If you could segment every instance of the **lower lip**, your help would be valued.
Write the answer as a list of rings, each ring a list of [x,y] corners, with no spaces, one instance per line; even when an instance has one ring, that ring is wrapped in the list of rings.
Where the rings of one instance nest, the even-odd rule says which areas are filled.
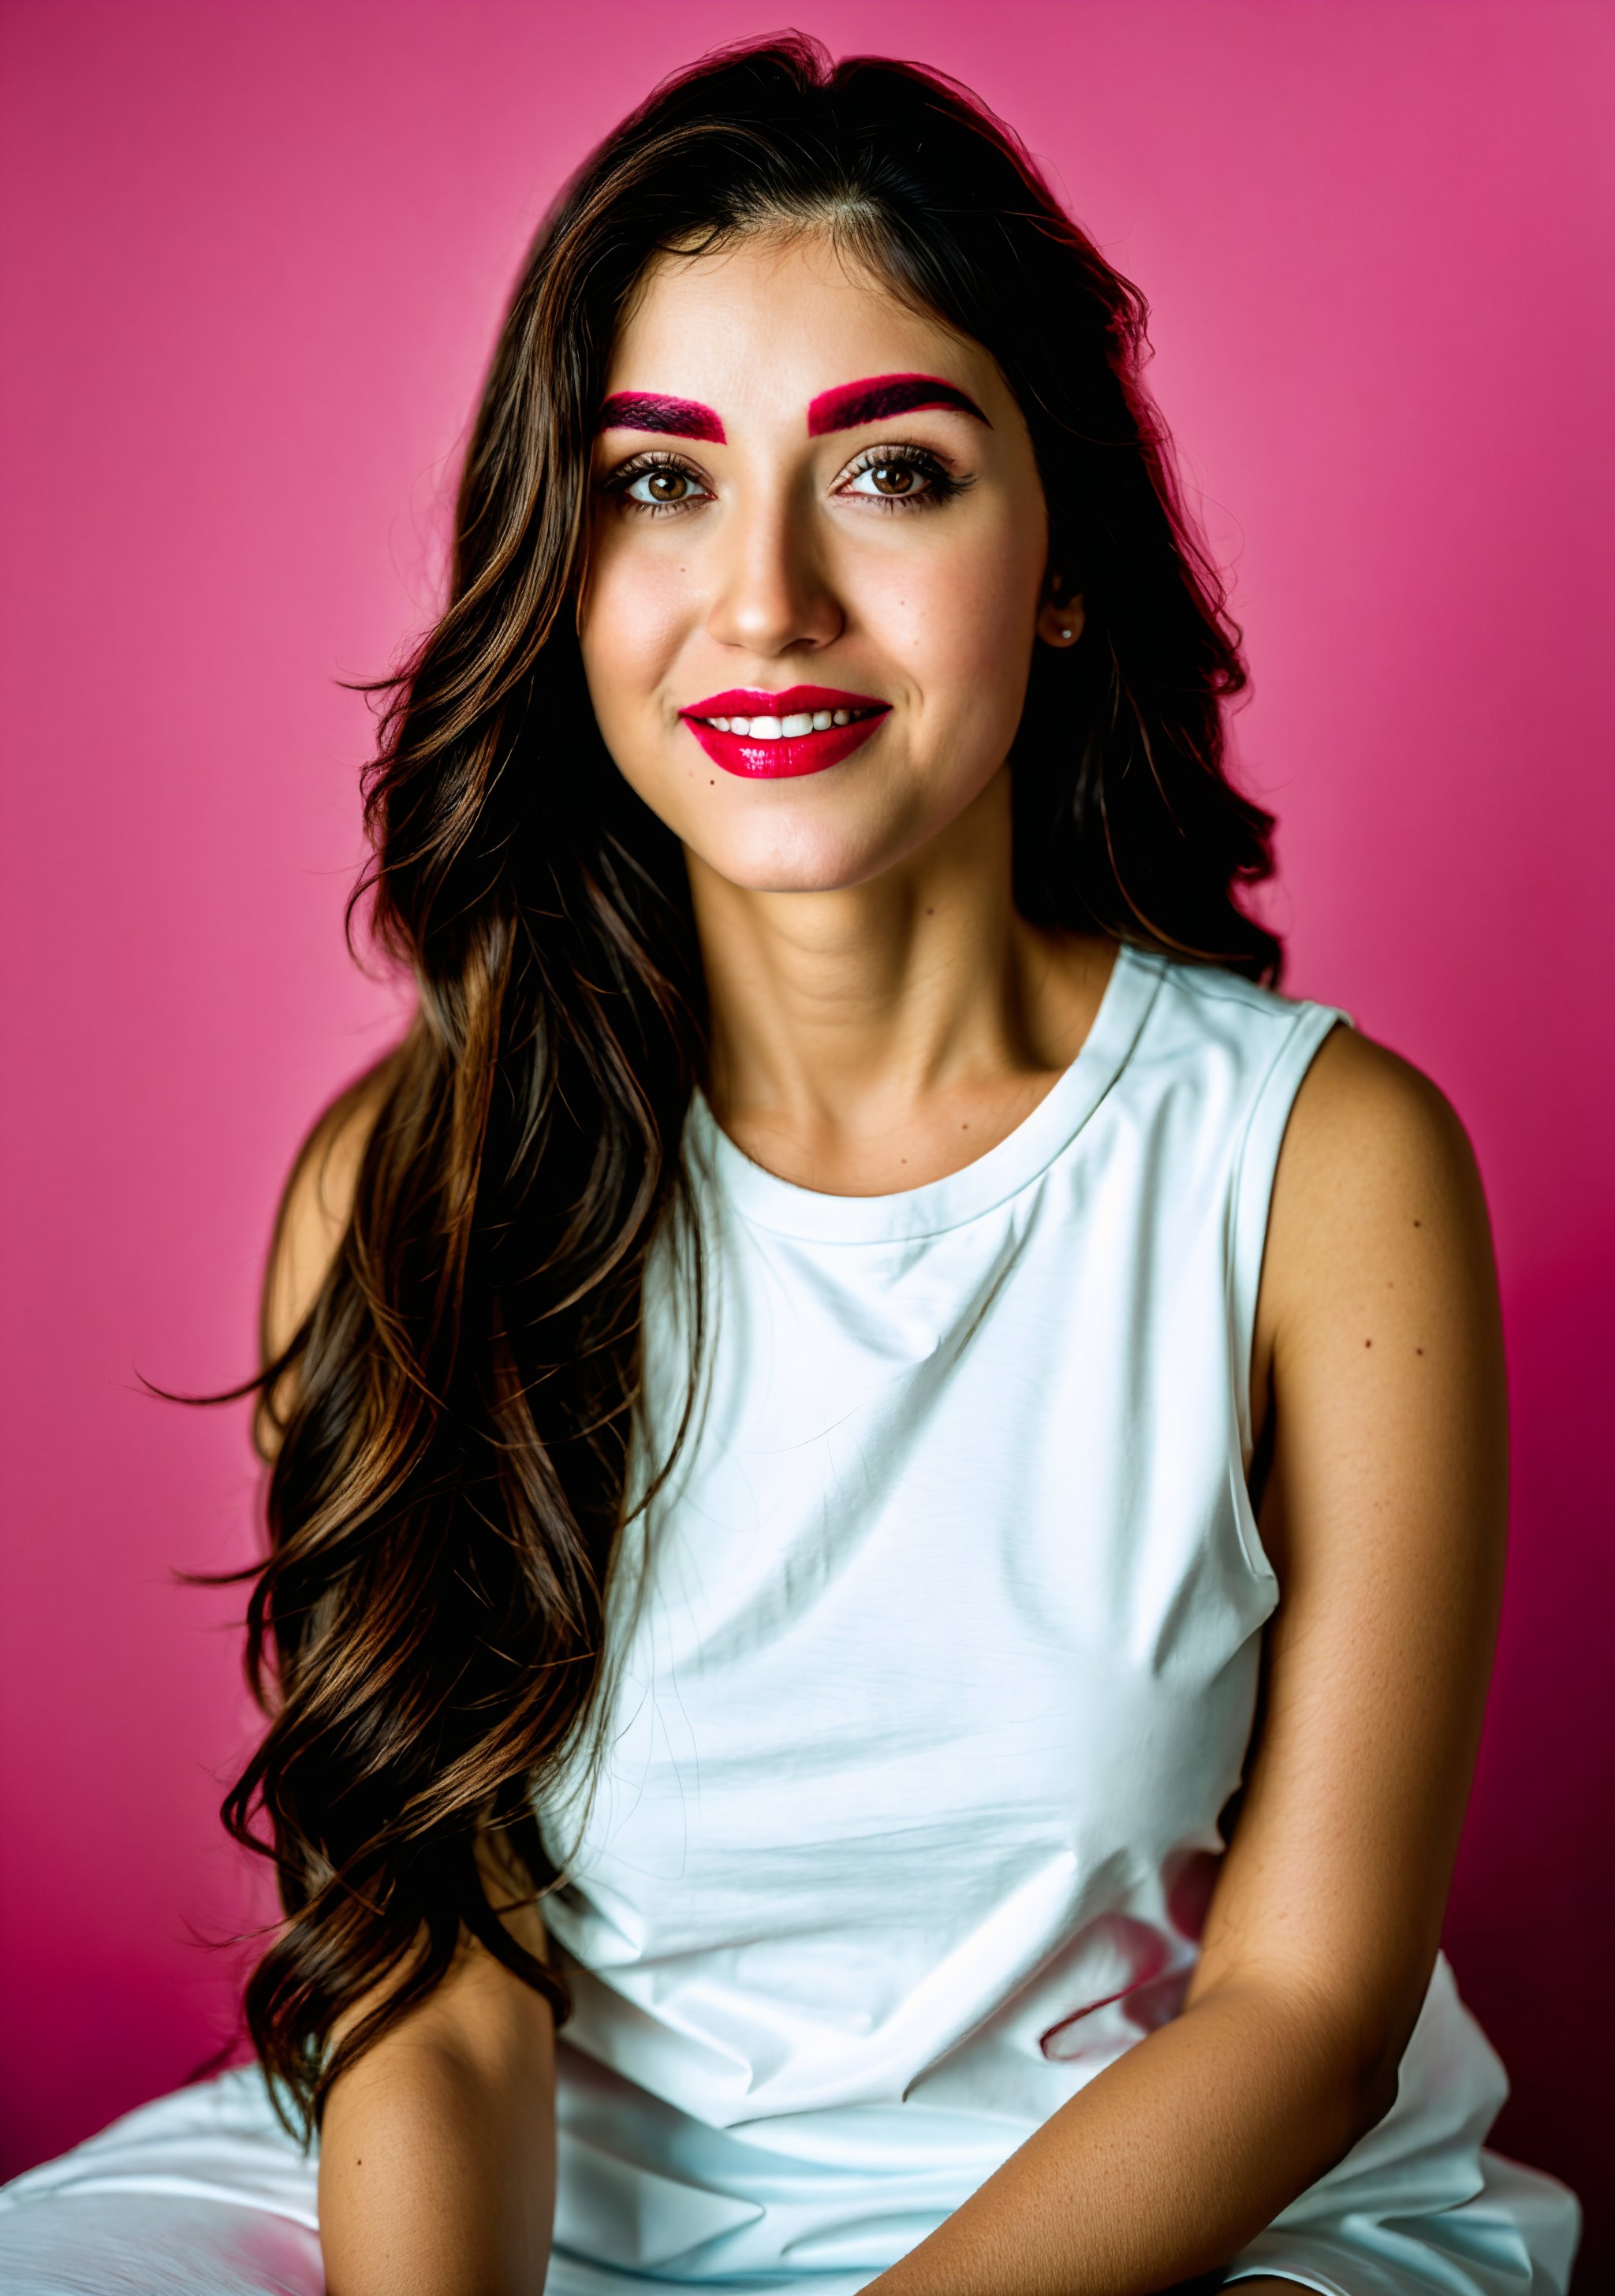
[[[738,778],[761,779],[798,777],[819,772],[845,760],[875,733],[890,712],[885,711],[798,737],[758,741],[718,730],[704,721],[685,715],[684,721],[709,758]]]

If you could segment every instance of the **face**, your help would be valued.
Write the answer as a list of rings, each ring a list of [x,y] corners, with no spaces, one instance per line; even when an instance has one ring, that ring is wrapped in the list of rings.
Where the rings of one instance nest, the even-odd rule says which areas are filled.
[[[865,882],[902,861],[958,820],[1004,766],[1021,711],[1041,609],[1051,643],[1079,625],[1046,602],[1047,517],[1029,433],[1013,396],[985,348],[899,304],[888,286],[849,266],[821,238],[746,242],[716,256],[658,261],[619,332],[595,449],[590,561],[578,624],[588,689],[605,742],[627,782],[701,863],[737,886],[763,890],[831,890]]]

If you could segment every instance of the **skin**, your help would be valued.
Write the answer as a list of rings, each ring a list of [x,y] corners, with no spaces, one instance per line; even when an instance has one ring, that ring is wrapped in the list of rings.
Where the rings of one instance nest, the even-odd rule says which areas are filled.
[[[321,2130],[318,2211],[328,2296],[457,2296],[540,2289],[547,2264],[554,2196],[553,2021],[549,2006],[465,1935],[454,1964],[434,1994],[332,2087]],[[311,1136],[297,1166],[279,1223],[262,1306],[265,1355],[279,1353],[316,1297],[348,1221],[358,1168],[380,1095],[370,1079],[343,1098]],[[517,1942],[542,1959],[547,1946],[537,1907],[521,1903],[521,1886],[484,1842],[478,1853],[489,1900]],[[261,1452],[273,1456],[275,1419],[260,1411],[256,1435]],[[335,2028],[339,2041],[370,2005],[358,2001]]]
[[[627,780],[684,841],[712,997],[714,1105],[740,1145],[792,1180],[838,1193],[881,1193],[946,1173],[1017,1124],[1076,1051],[1103,990],[1109,949],[1032,932],[1009,904],[1007,752],[1021,715],[1033,644],[1081,632],[1081,610],[1050,594],[1046,511],[1026,422],[990,356],[845,266],[822,242],[796,240],[658,267],[619,332],[607,390],[659,390],[714,408],[726,434],[723,446],[608,429],[596,443],[596,478],[652,453],[691,474],[686,501],[649,512],[603,497],[579,624],[585,668],[601,731]],[[774,691],[817,683],[890,701],[889,721],[844,767],[785,782],[744,782],[710,763],[677,712],[733,685]],[[815,439],[805,419],[813,400],[848,381],[895,373],[935,374],[968,394],[988,422],[944,407]],[[881,446],[931,450],[969,485],[953,499],[881,497],[864,463]]]
[[[698,400],[721,417],[722,444],[606,430],[579,639],[602,731],[623,775],[684,841],[712,1000],[714,1112],[750,1156],[800,1185],[857,1195],[914,1186],[970,1162],[1020,1123],[1078,1051],[1110,973],[1109,943],[1029,929],[1011,904],[1007,755],[1034,644],[1076,642],[1081,604],[1062,595],[1026,429],[988,354],[901,305],[813,239],[660,264],[624,322],[607,388]],[[1258,1451],[1270,1459],[1258,1517],[1283,1594],[1267,1643],[1264,1721],[1186,2007],[1071,2099],[937,2231],[871,2285],[890,2296],[1148,2296],[1223,2263],[1383,2116],[1434,1958],[1483,1707],[1503,1567],[1505,1405],[1495,1277],[1482,1191],[1462,1127],[1432,1085],[1380,1046],[1337,1029],[1301,1085],[1279,1161],[1255,1335],[1251,1384]],[[319,2202],[332,2296],[504,2296],[539,2286],[553,2185],[549,2012],[471,1945],[442,1991],[336,2086],[326,2119]],[[791,781],[743,782],[709,762],[676,713],[713,691],[800,682],[883,696],[893,707],[881,733],[837,768]],[[292,1190],[270,1281],[267,1336],[288,1331],[320,1280],[343,1223],[369,1113],[361,1091],[318,1136]],[[810,437],[804,411],[817,394],[866,376],[916,371],[952,380],[988,419],[929,408],[865,432]],[[844,489],[868,447],[934,452],[970,485],[939,506],[889,511]],[[627,510],[611,477],[648,447],[694,474],[665,515]],[[507,1916],[541,1950],[532,1909]]]

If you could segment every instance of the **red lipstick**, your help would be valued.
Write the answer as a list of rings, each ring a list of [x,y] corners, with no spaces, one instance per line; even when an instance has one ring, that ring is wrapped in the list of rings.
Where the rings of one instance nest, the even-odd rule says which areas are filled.
[[[752,779],[795,777],[820,771],[849,757],[880,728],[892,706],[881,699],[813,685],[797,685],[774,693],[754,689],[729,689],[693,704],[678,713],[708,757],[731,774]]]

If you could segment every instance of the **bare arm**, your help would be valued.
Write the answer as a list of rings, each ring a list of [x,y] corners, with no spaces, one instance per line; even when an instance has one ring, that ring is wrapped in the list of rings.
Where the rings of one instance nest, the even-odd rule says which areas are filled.
[[[1432,1967],[1479,1734],[1500,1594],[1504,1517],[1505,1391],[1489,1235],[1480,1186],[1461,1127],[1431,1086],[1382,1049],[1338,1030],[1319,1054],[1297,1100],[1275,1185],[1258,1338],[1258,1373],[1270,1368],[1275,1446],[1262,1525],[1283,1591],[1269,1640],[1267,1713],[1234,1840],[1224,1861],[1196,1978],[1182,2016],[1131,2048],[1059,2112],[939,2229],[872,2285],[891,2296],[1146,2296],[1224,2264],[1383,2115]]]
[[[553,2022],[548,2005],[468,1939],[454,1968],[432,1996],[335,2083],[326,2107],[321,2137],[318,2217],[329,2296],[539,2296],[548,2259],[554,2187]],[[517,1941],[541,1956],[545,1940],[535,1907],[504,1916]]]
[[[438,1988],[333,2084],[320,2131],[319,2223],[329,2296],[539,2296],[547,2264],[554,2186],[553,2021],[549,2005],[465,1935],[455,1961]],[[361,1086],[317,1128],[295,1171],[279,1220],[264,1295],[264,1359],[273,1361],[292,1336],[319,1291],[345,1226],[378,1095]],[[540,1915],[485,1842],[478,1853],[488,1897],[514,1939],[537,1958],[546,1957]],[[267,1456],[277,1443],[276,1407],[259,1412],[258,1442]],[[363,2001],[339,2023],[338,2039],[371,2005]]]

